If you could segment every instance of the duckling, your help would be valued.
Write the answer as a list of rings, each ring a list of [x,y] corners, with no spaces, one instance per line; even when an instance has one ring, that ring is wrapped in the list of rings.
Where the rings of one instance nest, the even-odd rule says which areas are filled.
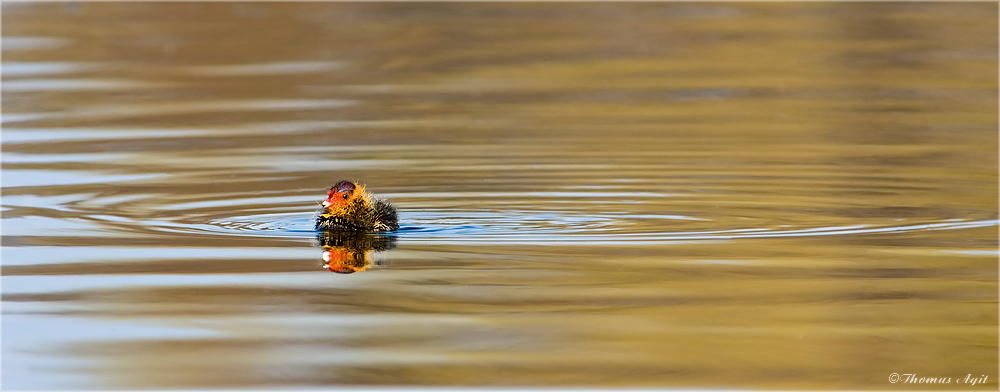
[[[397,213],[395,207],[385,199],[377,198],[365,192],[364,186],[350,181],[341,181],[329,189],[327,199],[321,203],[323,207],[316,221],[315,229],[319,230],[342,231],[393,231],[399,228]]]

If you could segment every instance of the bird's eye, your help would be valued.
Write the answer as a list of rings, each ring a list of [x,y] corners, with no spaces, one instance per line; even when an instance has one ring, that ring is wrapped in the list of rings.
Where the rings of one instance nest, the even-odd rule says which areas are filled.
[[[345,200],[347,200],[349,196],[348,194],[345,194],[341,197]]]

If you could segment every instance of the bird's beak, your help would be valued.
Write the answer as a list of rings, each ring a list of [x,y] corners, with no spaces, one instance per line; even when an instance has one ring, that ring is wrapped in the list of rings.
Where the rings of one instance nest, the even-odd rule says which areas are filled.
[[[322,204],[324,208],[329,208],[332,204],[329,200],[329,199],[325,200],[320,204]]]

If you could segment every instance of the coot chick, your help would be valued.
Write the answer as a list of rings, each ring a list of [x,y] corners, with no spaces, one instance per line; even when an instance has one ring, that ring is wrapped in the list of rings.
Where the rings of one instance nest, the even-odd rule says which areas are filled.
[[[316,221],[315,229],[319,230],[340,231],[362,231],[366,232],[393,231],[399,228],[397,213],[395,208],[386,200],[372,196],[365,191],[364,186],[350,181],[341,181],[329,189],[327,199],[322,202],[323,207]]]

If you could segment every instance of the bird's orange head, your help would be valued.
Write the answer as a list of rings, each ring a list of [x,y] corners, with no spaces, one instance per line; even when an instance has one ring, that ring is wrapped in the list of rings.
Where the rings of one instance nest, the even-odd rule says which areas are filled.
[[[322,206],[330,210],[335,210],[346,206],[352,202],[354,198],[364,192],[363,187],[359,187],[355,183],[348,181],[341,181],[329,189],[328,194],[328,198],[322,202]]]

